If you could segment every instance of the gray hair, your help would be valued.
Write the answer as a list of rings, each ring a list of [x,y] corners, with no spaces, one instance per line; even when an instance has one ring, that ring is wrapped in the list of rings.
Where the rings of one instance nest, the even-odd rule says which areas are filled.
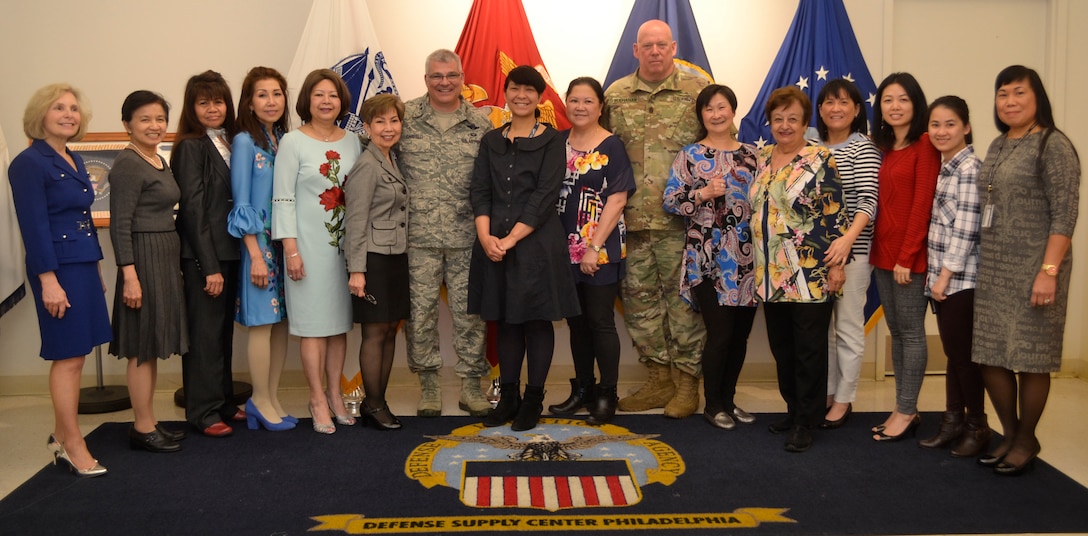
[[[429,69],[432,62],[452,63],[456,63],[459,71],[462,71],[462,63],[460,57],[453,51],[446,49],[438,49],[428,55],[425,62],[425,72],[429,72]]]

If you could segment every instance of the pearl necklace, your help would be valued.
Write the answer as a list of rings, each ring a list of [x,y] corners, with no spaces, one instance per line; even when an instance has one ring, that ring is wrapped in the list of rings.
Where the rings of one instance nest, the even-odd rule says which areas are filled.
[[[155,168],[160,170],[163,169],[163,165],[161,161],[157,156],[158,156],[156,151],[155,155],[155,159],[149,156],[142,151],[140,149],[135,143],[129,142],[128,148],[132,149],[148,163]]]

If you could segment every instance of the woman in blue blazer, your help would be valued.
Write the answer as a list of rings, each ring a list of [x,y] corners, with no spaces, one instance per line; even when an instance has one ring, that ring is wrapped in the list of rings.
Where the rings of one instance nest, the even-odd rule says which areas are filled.
[[[49,382],[56,422],[47,444],[54,457],[54,463],[62,459],[76,475],[87,477],[103,476],[107,471],[88,451],[78,425],[78,408],[80,383],[85,357],[93,348],[111,340],[111,331],[99,264],[103,256],[90,211],[96,193],[80,155],[67,151],[66,142],[81,140],[91,117],[79,91],[68,84],[52,84],[36,91],[25,109],[23,120],[24,133],[34,141],[14,159],[8,170],[16,211],[26,252],[26,267],[36,307],[42,342],[40,356],[51,362]]]

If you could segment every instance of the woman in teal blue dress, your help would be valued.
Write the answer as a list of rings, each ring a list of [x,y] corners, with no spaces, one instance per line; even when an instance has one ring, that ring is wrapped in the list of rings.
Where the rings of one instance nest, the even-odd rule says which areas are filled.
[[[271,227],[273,164],[280,140],[289,127],[289,119],[286,113],[287,91],[286,80],[278,71],[265,67],[255,67],[246,75],[239,99],[236,125],[239,130],[232,142],[231,178],[234,207],[228,217],[228,230],[232,236],[243,239],[235,322],[248,327],[247,353],[254,394],[245,404],[249,429],[256,429],[259,423],[270,431],[293,429],[297,419],[287,414],[280,405],[277,391],[285,360],[288,335],[284,297],[282,246],[272,240]]]

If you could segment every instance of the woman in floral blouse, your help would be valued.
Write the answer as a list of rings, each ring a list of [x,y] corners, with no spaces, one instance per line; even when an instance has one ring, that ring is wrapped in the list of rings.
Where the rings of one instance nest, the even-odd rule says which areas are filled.
[[[664,210],[685,217],[687,244],[685,248],[679,293],[685,301],[700,310],[707,329],[707,337],[701,357],[706,404],[702,415],[712,426],[727,430],[735,429],[736,421],[748,424],[754,422],[754,417],[734,404],[736,386],[746,355],[747,341],[755,316],[754,256],[749,221],[752,210],[747,196],[756,168],[756,147],[737,142],[734,122],[737,100],[733,91],[725,86],[713,84],[700,91],[693,110],[699,123],[699,141],[682,149],[674,161],[664,193]]]
[[[624,275],[626,251],[623,211],[629,194],[635,189],[634,176],[622,141],[601,125],[605,91],[594,78],[582,77],[571,81],[566,94],[566,110],[573,128],[564,132],[566,144],[566,169],[557,209],[567,237],[571,268],[576,284],[582,314],[567,319],[570,330],[570,344],[576,376],[572,381],[572,394],[564,403],[548,406],[552,414],[570,415],[585,407],[590,411],[589,424],[602,424],[611,420],[616,410],[620,343],[614,320],[614,305],[620,282]],[[594,362],[600,370],[601,380],[595,389]]]
[[[841,183],[829,148],[806,144],[804,134],[810,120],[811,102],[797,87],[790,86],[773,91],[764,109],[776,144],[766,146],[759,152],[757,177],[749,192],[753,211],[751,225],[755,250],[755,283],[759,299],[763,302],[770,347],[775,358],[780,391],[788,407],[788,417],[769,426],[771,433],[790,432],[784,446],[789,452],[804,452],[812,446],[812,427],[822,422],[825,407],[827,372],[828,329],[833,308],[833,296],[838,293],[845,279],[844,270],[847,255],[827,256],[831,243],[845,233],[848,219],[843,203]]]

